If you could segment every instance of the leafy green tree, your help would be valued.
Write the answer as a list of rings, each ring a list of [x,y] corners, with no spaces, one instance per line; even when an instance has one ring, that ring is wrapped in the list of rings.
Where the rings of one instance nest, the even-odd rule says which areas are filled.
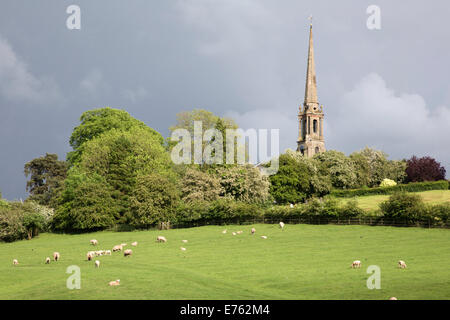
[[[389,199],[379,204],[379,206],[385,217],[394,218],[405,218],[412,223],[421,217],[426,214],[426,210],[425,205],[420,195],[412,193],[403,192],[399,192],[390,196]]]
[[[117,199],[114,195],[114,190],[107,182],[105,178],[95,173],[88,174],[81,172],[77,167],[70,169],[67,178],[64,183],[64,189],[61,194],[59,200],[59,207],[56,209],[52,223],[55,230],[74,231],[101,230],[113,226],[119,218],[120,207]]]
[[[355,172],[355,167],[354,163],[350,158],[346,157],[344,153],[333,150],[328,150],[328,151],[321,153],[316,154],[313,158],[319,162],[319,170],[323,175],[330,176],[333,187],[338,188],[353,188],[358,186],[357,180],[357,176]]]
[[[68,153],[67,158],[68,162],[73,165],[79,162],[84,149],[84,144],[89,141],[112,129],[116,129],[122,131],[128,131],[134,128],[140,128],[145,130],[157,140],[162,146],[164,143],[164,139],[158,132],[144,124],[144,123],[130,116],[126,111],[107,107],[84,112],[80,118],[81,124],[74,129],[69,141],[74,151]]]
[[[166,176],[154,173],[152,174],[148,174],[138,177],[136,186],[130,199],[130,211],[126,214],[128,224],[138,227],[147,227],[155,224],[161,222],[173,221],[175,218],[175,210],[180,194],[176,181],[172,181]]]
[[[31,194],[29,198],[36,201],[40,204],[45,205],[51,204],[52,200],[58,192],[61,187],[64,180],[66,178],[68,165],[65,161],[59,161],[57,154],[47,154],[43,157],[36,158],[25,164],[24,169],[25,175],[30,177],[26,184],[26,188]]]

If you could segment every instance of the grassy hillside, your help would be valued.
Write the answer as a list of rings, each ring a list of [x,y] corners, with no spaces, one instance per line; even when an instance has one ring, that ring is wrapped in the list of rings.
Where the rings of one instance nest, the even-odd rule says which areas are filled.
[[[433,191],[428,191],[413,193],[421,196],[425,203],[433,204],[446,203],[450,203],[450,190],[431,190]],[[389,197],[389,195],[371,195],[369,196],[364,196],[356,197],[358,203],[361,208],[367,210],[371,210],[378,209],[379,204],[383,201],[387,200]],[[342,199],[341,197],[340,201],[348,201],[348,199]]]
[[[255,236],[250,235],[251,226],[213,226],[163,231],[115,232],[102,232],[79,235],[42,234],[39,238],[0,245],[0,299],[387,299],[392,296],[402,299],[450,299],[450,230],[433,229],[355,226],[311,225],[287,225],[284,231],[274,225],[254,225],[257,231]],[[95,237],[99,242],[98,249],[110,249],[117,243],[139,241],[131,257],[124,257],[122,253],[99,257],[102,265],[97,270],[92,262],[86,261],[86,252],[92,249],[88,241]],[[78,265],[81,269],[81,290],[66,289],[66,268],[70,265]],[[365,271],[369,265],[378,265],[381,269],[381,290],[367,290],[366,282],[369,275]],[[47,265],[43,261],[55,251],[61,252],[61,260]],[[350,269],[350,263],[357,258],[362,261],[362,269]],[[405,260],[409,268],[402,270],[397,268],[398,259]],[[121,279],[121,286],[109,288],[108,281]],[[155,243],[156,235],[165,235],[168,243]],[[233,236],[231,231],[243,230],[244,234]],[[19,266],[11,265],[14,258],[19,260]],[[186,253],[180,250],[181,246],[187,247]],[[189,240],[187,244],[181,243],[182,238]],[[225,228],[229,230],[227,234],[220,232]],[[260,235],[267,235],[269,239],[262,239]]]

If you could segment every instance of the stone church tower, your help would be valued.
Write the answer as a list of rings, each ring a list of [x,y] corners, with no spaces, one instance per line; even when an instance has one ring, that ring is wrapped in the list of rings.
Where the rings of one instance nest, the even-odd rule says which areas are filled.
[[[300,104],[298,117],[299,121],[299,134],[297,144],[297,150],[307,157],[311,157],[317,153],[326,151],[325,147],[323,131],[323,121],[324,115],[323,110],[323,106],[319,106],[317,95],[316,73],[315,72],[314,56],[312,32],[312,23],[310,26],[309,46],[306,81],[304,102],[301,106]]]

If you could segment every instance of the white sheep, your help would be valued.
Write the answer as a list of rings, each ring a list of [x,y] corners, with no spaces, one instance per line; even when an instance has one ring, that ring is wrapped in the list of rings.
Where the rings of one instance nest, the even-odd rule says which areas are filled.
[[[130,244],[135,247],[138,245],[138,242],[137,243],[136,241]]]
[[[166,242],[167,241],[165,237],[163,236],[158,236],[156,241],[159,242]]]
[[[186,251],[186,248],[182,247],[179,248],[183,251]]]
[[[260,236],[262,237],[260,238],[267,239],[267,236],[263,235],[264,236]]]
[[[351,264],[351,268],[361,268],[361,261],[357,260],[356,260]]]
[[[128,245],[126,243],[122,243],[121,246],[123,247]]]
[[[282,222],[279,223],[279,224],[282,230],[283,229],[284,229],[285,224]]]
[[[183,243],[188,243],[188,240],[182,240]]]
[[[225,230],[222,231],[223,234],[226,234],[227,232],[226,228]]]
[[[124,257],[129,256],[133,255],[132,254],[132,250],[130,249],[128,249],[124,251]]]
[[[117,245],[115,246],[114,246],[112,250],[113,252],[120,251],[123,249],[121,245]]]
[[[120,279],[117,280],[109,282],[109,286],[116,286],[120,285]]]
[[[242,232],[244,231],[238,231],[235,233],[240,234],[244,233]]]
[[[95,262],[95,267],[98,268],[100,267],[100,262],[101,261],[97,260]]]
[[[252,227],[251,232],[252,235],[255,234],[256,230],[257,229],[253,228]]]
[[[236,234],[236,232],[233,232],[232,235],[235,236]]]
[[[107,250],[103,253],[106,255],[111,255],[111,250]]]
[[[401,260],[399,260],[398,263],[399,268],[403,268],[401,269],[406,268],[407,268],[407,267],[405,262]]]
[[[54,261],[58,261],[60,259],[60,255],[59,252],[55,252],[54,251],[53,256]]]
[[[397,300],[397,298],[396,297],[393,297],[389,298],[389,300]]]
[[[17,259],[14,259],[13,261],[13,265],[18,265],[19,263]]]
[[[90,244],[93,245],[98,245],[98,241],[96,239],[92,239],[91,241],[90,239]]]
[[[49,264],[51,260],[50,257],[47,257],[45,261],[46,264]]]

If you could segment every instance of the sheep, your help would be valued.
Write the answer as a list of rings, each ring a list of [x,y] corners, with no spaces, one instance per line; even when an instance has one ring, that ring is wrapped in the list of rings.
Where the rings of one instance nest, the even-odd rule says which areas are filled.
[[[264,236],[260,236],[262,237],[260,238],[267,239],[267,236],[263,235]]]
[[[223,234],[226,234],[227,232],[226,228],[225,230],[222,231]]]
[[[104,254],[107,255],[111,255],[111,250],[106,250]]]
[[[104,251],[102,250],[98,250],[100,251],[95,251],[95,255],[98,256],[99,256],[103,255]]]
[[[90,261],[91,261],[94,255],[92,255],[89,251],[87,254],[87,260]]]
[[[182,247],[179,248],[183,251],[186,251],[186,248]]]
[[[397,300],[397,298],[396,297],[393,297],[389,298],[389,300]]]
[[[279,224],[282,230],[284,229],[285,224],[282,222],[279,223]]]
[[[112,250],[113,252],[120,251],[124,248],[120,245],[115,245],[117,246],[114,246]]]
[[[257,229],[253,228],[252,227],[251,232],[252,235],[255,234],[256,230]]]
[[[166,242],[167,241],[165,237],[163,236],[158,236],[156,241],[159,242]]]
[[[54,251],[53,256],[54,261],[58,261],[60,259],[60,255],[59,252],[55,252]]]
[[[244,233],[242,232],[244,231],[238,231],[235,233],[240,234]]]
[[[187,243],[189,241],[187,240],[182,240],[183,243]]]
[[[96,246],[94,245],[98,245],[98,241],[96,239],[92,239],[91,241],[90,239],[90,244]]]
[[[361,268],[361,261],[357,260],[356,260],[351,264],[351,268]]]
[[[236,234],[236,232],[233,232],[232,235],[235,236]]]
[[[46,264],[49,264],[51,260],[50,257],[47,257],[45,261]]]
[[[399,268],[403,268],[402,269],[407,267],[405,262],[401,260],[399,260],[398,263]]]
[[[136,247],[138,244],[138,242],[134,242],[130,244],[133,246]]]
[[[18,265],[19,263],[17,259],[14,259],[13,261],[13,265]]]
[[[122,243],[121,246],[123,247],[128,245],[126,243]]]
[[[132,254],[132,250],[130,249],[128,249],[124,251],[124,257],[129,256],[133,255]]]
[[[95,262],[95,267],[98,268],[100,267],[100,262],[101,261],[97,260]]]
[[[117,280],[109,282],[109,286],[116,286],[120,285],[120,279],[117,279]]]

